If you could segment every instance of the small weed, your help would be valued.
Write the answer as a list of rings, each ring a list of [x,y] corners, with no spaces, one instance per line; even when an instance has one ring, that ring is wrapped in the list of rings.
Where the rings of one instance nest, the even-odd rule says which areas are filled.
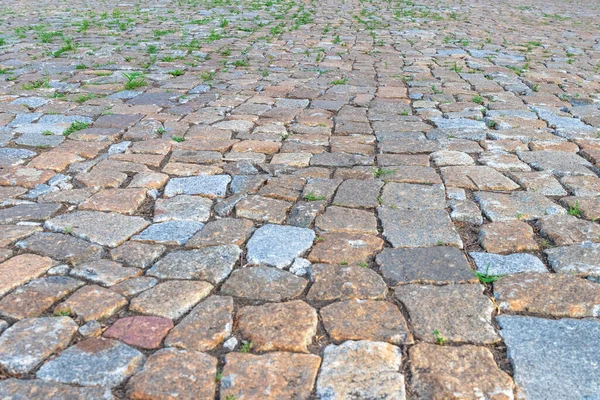
[[[539,84],[534,84],[531,89],[533,90],[531,91],[538,92]]]
[[[481,283],[492,283],[496,281],[502,277],[504,275],[490,275],[489,272],[490,265],[488,262],[485,273],[477,272],[479,271],[474,271],[474,273],[477,277]]]
[[[65,316],[67,317],[71,315],[72,314],[72,310],[68,309],[55,309],[53,313],[54,316]]]
[[[155,45],[149,45],[147,48],[147,53],[150,54],[156,54],[158,50],[157,46]]]
[[[78,70],[83,70],[88,68],[85,64],[81,63],[83,64],[77,64],[75,68]]]
[[[53,132],[49,131],[50,130],[46,130],[42,132],[42,135],[47,136],[49,136],[53,135]]]
[[[387,175],[393,174],[395,170],[383,168],[379,167],[381,168],[375,168],[374,171],[375,177],[379,178]]]
[[[305,200],[310,202],[311,201],[320,201],[326,199],[326,196],[318,196],[312,193],[307,193],[304,197]]]
[[[180,137],[174,136],[173,135],[172,140],[178,143],[184,142],[185,140],[185,138],[184,137]]]
[[[477,104],[483,104],[483,98],[481,96],[477,95],[475,96],[473,96],[472,101]]]
[[[245,353],[249,353],[253,347],[253,343],[250,341],[245,341],[240,348],[240,352]]]
[[[574,216],[581,217],[582,213],[580,206],[578,201],[576,201],[574,205],[575,206],[569,206],[568,213],[570,215]]]
[[[433,333],[435,337],[436,342],[438,345],[442,345],[446,344],[447,340],[447,338],[443,337],[440,332],[437,329],[433,331]]]
[[[64,136],[68,136],[73,133],[87,128],[89,127],[89,123],[80,121],[75,121],[65,130],[63,134]],[[72,228],[66,228],[65,227],[65,232],[69,234],[72,230]],[[71,229],[68,233],[66,230]]]
[[[223,377],[222,371],[220,370],[218,370],[215,377],[215,381],[216,383],[220,383]]]
[[[142,87],[147,85],[147,83],[145,77],[139,72],[133,72],[129,74],[123,73],[127,81],[124,86],[126,90],[131,90]]]
[[[215,78],[216,72],[214,71],[203,71],[200,75],[201,79],[204,81],[209,81]]]
[[[343,85],[347,83],[348,82],[348,78],[344,78],[342,79],[338,79],[331,81],[331,84],[334,85]]]
[[[177,77],[185,74],[186,73],[182,70],[181,70],[177,69],[179,70],[175,70],[168,72],[168,73],[174,77]]]
[[[340,266],[341,265],[345,266],[349,264],[348,261],[344,260],[340,262]]]
[[[366,268],[368,267],[368,263],[363,261],[364,262],[360,262],[359,265],[361,267]]]

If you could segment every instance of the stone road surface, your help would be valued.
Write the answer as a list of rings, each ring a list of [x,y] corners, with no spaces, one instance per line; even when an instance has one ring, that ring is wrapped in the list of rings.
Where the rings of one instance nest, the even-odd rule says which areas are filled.
[[[0,399],[336,399],[600,399],[600,3],[558,0],[461,1],[361,0],[131,0],[2,0],[0,14]]]

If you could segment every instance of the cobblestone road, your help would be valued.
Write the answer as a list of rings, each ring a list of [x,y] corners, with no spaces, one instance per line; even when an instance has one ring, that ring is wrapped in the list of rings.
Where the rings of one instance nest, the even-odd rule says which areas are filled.
[[[0,7],[0,399],[341,399],[599,399],[600,389],[600,4],[558,0],[462,1],[368,1],[208,0],[114,1],[4,0]]]

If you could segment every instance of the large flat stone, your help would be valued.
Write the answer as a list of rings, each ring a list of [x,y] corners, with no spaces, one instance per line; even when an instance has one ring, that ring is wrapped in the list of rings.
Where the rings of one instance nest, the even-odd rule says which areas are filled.
[[[485,192],[478,192],[474,193],[474,197],[479,204],[485,216],[492,221],[527,220],[537,219],[546,215],[565,214],[566,210],[539,193],[520,191],[509,194]]]
[[[104,251],[102,247],[81,239],[71,236],[59,233],[43,232],[37,232],[26,239],[17,242],[16,246],[27,251],[50,257],[53,259],[70,263],[74,265],[91,260],[101,258]]]
[[[48,271],[56,262],[49,258],[31,254],[22,254],[9,259],[0,264],[0,296],[2,296],[11,290],[31,280],[39,277]]]
[[[224,197],[226,193],[228,184],[231,180],[230,175],[202,175],[192,177],[176,178],[170,179],[166,186],[164,193],[165,197],[173,197],[181,194],[188,195],[200,195],[206,197],[213,198]]]
[[[574,274],[586,276],[600,276],[600,244],[589,243],[546,249],[545,253],[548,257],[548,261],[550,265],[555,272],[569,274]]]
[[[284,268],[290,265],[296,257],[303,255],[312,245],[315,235],[314,231],[304,228],[268,224],[256,230],[248,242],[247,261],[252,264],[265,265],[280,268]]]
[[[515,383],[520,386],[527,399],[536,400],[548,399],[550,392],[552,398],[573,399],[597,398],[600,394],[600,346],[593,345],[600,335],[600,322],[596,319],[566,319],[552,320],[521,316],[501,316],[496,318],[501,328],[500,332],[507,346],[508,356],[513,366]]]
[[[305,279],[298,277],[290,272],[271,267],[259,266],[242,268],[234,271],[221,288],[221,293],[246,300],[254,301],[254,300],[275,302],[293,299],[300,296],[303,292],[308,283]]]

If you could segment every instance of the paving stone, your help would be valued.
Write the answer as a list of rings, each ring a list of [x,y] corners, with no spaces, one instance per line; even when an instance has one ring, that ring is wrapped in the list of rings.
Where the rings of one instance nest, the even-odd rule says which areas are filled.
[[[189,239],[201,229],[204,225],[203,223],[194,221],[178,221],[170,221],[158,223],[154,223],[138,234],[132,237],[132,240],[151,243],[169,245],[185,245]]]
[[[461,343],[488,344],[498,342],[499,338],[492,325],[491,320],[494,305],[483,293],[483,285],[458,285],[454,284],[443,286],[411,285],[398,286],[395,290],[395,297],[404,304],[410,316],[412,328],[415,338],[432,343],[438,341],[433,331],[438,331],[439,335],[450,342]]]
[[[42,229],[37,226],[29,226],[16,225],[12,226],[4,226],[0,235],[0,247],[7,247],[18,240],[29,236],[36,232],[40,231]]]
[[[352,266],[338,266],[323,264],[318,264],[312,266],[312,279],[314,282],[307,295],[307,300],[312,301],[328,301],[358,299],[382,299],[386,296],[387,288],[382,278],[374,271],[368,268]]]
[[[109,388],[99,387],[78,387],[55,383],[34,379],[29,380],[7,379],[0,382],[0,396],[3,398],[18,400],[24,400],[31,399],[35,397],[46,398],[58,398],[66,400],[73,400],[85,398],[93,399],[110,400],[114,398]]]
[[[231,181],[231,177],[227,175],[201,175],[201,176],[178,178],[171,179],[166,185],[164,195],[166,197],[172,197],[183,194],[186,195],[199,195],[210,198],[217,198],[225,196],[229,182]]]
[[[411,388],[416,397],[420,399],[469,398],[484,398],[513,399],[513,383],[511,377],[497,366],[492,353],[488,348],[469,345],[440,347],[436,345],[421,343],[411,348],[409,354],[411,377]]]
[[[383,182],[379,180],[371,180],[349,179],[341,183],[337,190],[333,203],[335,205],[358,208],[376,208],[379,204],[378,199],[380,191],[383,185]]]
[[[0,209],[0,225],[12,224],[24,221],[42,221],[50,218],[60,210],[61,204],[47,203],[45,204],[22,204],[7,208]]]
[[[86,386],[116,387],[140,369],[145,359],[144,355],[138,351],[120,342],[108,339],[90,338],[76,344],[63,352],[57,357],[44,364],[37,372],[37,377],[45,381]]]
[[[286,352],[272,352],[260,355],[240,353],[231,353],[225,356],[225,366],[222,373],[220,392],[222,397],[239,398],[254,400],[262,399],[267,400],[273,400],[286,398],[303,399],[310,399],[321,360],[318,356],[311,354],[297,354]]]
[[[11,258],[4,262],[0,263],[0,296],[3,296],[11,290],[29,281],[39,277],[45,273],[55,265],[55,261],[49,258],[31,254],[22,254]]]
[[[179,251],[172,252],[168,254],[148,270],[147,274],[162,279],[201,279],[216,284],[222,282],[231,272],[235,264],[238,260],[241,254],[241,250],[236,246],[232,245],[216,246],[207,247],[195,250]]]
[[[210,296],[194,307],[191,312],[180,321],[175,328],[171,330],[165,341],[165,346],[201,351],[209,351],[218,347],[225,339],[231,335],[233,324],[233,298],[224,296]]]
[[[376,261],[385,280],[392,286],[409,283],[420,283],[439,284],[456,283],[477,282],[477,278],[471,269],[466,259],[460,250],[453,247],[437,246],[426,248],[417,248],[385,249],[377,256]]]
[[[323,201],[316,201],[306,202],[302,201],[295,204],[291,210],[287,222],[288,225],[297,226],[297,227],[306,228],[310,227],[317,215],[325,210],[326,203]]]
[[[386,342],[394,344],[412,344],[412,337],[403,316],[396,306],[390,303],[383,301],[353,299],[353,300],[337,302],[322,308],[320,312],[325,329],[333,340],[338,344],[347,340],[368,340]]]
[[[108,289],[95,285],[90,285],[83,287],[75,292],[66,300],[55,307],[54,313],[74,315],[81,318],[85,322],[107,318],[109,318],[127,305],[126,299],[122,296]]]
[[[325,348],[321,369],[317,383],[317,396],[322,399],[334,400],[347,398],[392,399],[404,400],[406,398],[404,384],[404,377],[399,371],[402,364],[402,354],[400,348],[387,343],[376,342],[366,341],[347,341],[338,346],[330,345]]]
[[[112,286],[124,280],[141,275],[142,271],[133,267],[124,267],[120,263],[108,260],[97,260],[77,265],[70,271],[70,275],[107,287]]]
[[[69,277],[57,276],[51,276],[33,280],[27,284],[19,287],[9,294],[0,300],[0,313],[3,317],[20,320],[26,318],[39,317],[56,302],[84,285],[84,282]]]
[[[415,210],[432,209],[442,209],[446,208],[445,192],[442,185],[419,185],[404,183],[400,183],[390,182],[385,185],[381,197],[381,204],[396,209],[411,209]]]
[[[574,153],[561,151],[530,151],[524,152],[518,154],[520,159],[528,164],[533,168],[537,170],[547,171],[558,177],[571,176],[582,176],[580,175],[596,176],[588,167],[592,166],[588,161]]]
[[[494,276],[526,272],[540,272],[538,273],[548,272],[544,264],[540,259],[533,255],[524,253],[518,253],[506,255],[478,252],[468,253],[474,261],[478,272],[488,275],[494,275]]]
[[[448,166],[440,169],[445,185],[449,187],[459,187],[471,190],[499,190],[504,191],[515,190],[520,187],[511,180],[499,172],[492,168],[487,166]]]
[[[285,220],[287,213],[292,206],[292,204],[286,201],[260,196],[248,196],[247,198],[243,198],[235,205],[236,215],[239,217],[246,218],[260,222],[281,223]]]
[[[600,196],[600,178],[593,176],[567,176],[561,179],[561,183],[575,196]]]
[[[140,276],[125,280],[113,286],[111,286],[111,290],[123,296],[127,297],[131,297],[136,295],[155,286],[158,282],[158,280],[154,278],[145,276]]]
[[[311,343],[317,331],[318,316],[315,310],[303,301],[297,300],[283,303],[272,303],[259,306],[247,306],[240,309],[237,314],[237,325],[243,337],[251,341],[253,345],[253,349],[257,351],[286,351],[308,353],[308,347]]]
[[[317,238],[312,250],[307,257],[311,262],[318,263],[343,264],[348,264],[355,265],[364,263],[376,252],[382,249],[384,244],[383,240],[376,236],[356,233],[326,233]]]
[[[569,317],[573,318],[594,317],[600,315],[600,285],[581,278],[562,274],[549,274],[527,273],[525,274],[511,275],[504,277],[494,282],[494,295],[501,310],[510,312],[514,312],[546,317]]]
[[[510,253],[528,251],[536,251],[539,247],[534,238],[534,233],[532,228],[527,223],[517,220],[505,222],[494,222],[483,226],[479,234],[479,241],[485,250],[492,253]]]
[[[525,192],[521,191],[510,194],[483,192],[478,192],[474,193],[474,197],[479,204],[485,216],[494,222],[498,221],[521,220],[525,221],[539,218],[546,215],[565,214],[565,209],[552,202],[551,200],[540,194],[532,192]]]
[[[435,166],[439,167],[465,165],[472,165],[476,162],[466,153],[455,151],[444,150],[431,153],[430,157]]]
[[[167,318],[174,320],[179,318],[193,308],[196,304],[209,295],[213,287],[208,283],[204,282],[186,281],[179,281],[173,280],[160,283],[131,300],[129,310],[137,313]]]
[[[550,239],[555,245],[562,246],[581,243],[582,242],[600,242],[600,225],[568,215],[556,215],[540,218],[537,223],[540,229],[540,234]]]
[[[129,215],[134,214],[144,201],[146,198],[146,190],[142,188],[140,189],[105,189],[92,196],[78,206],[80,210],[90,210],[116,212]]]
[[[24,250],[50,257],[56,260],[68,262],[72,264],[76,264],[100,258],[103,253],[102,247],[68,235],[56,233],[41,232],[37,232],[24,240],[19,241],[16,246]]]
[[[10,374],[22,374],[29,373],[51,355],[67,347],[77,330],[77,324],[71,319],[67,317],[50,318],[30,318],[19,321],[5,331],[0,338],[0,365]]]
[[[150,316],[133,316],[119,319],[109,328],[102,334],[106,338],[117,339],[129,345],[145,349],[154,349],[159,347],[163,339],[173,327],[173,322],[169,319]]]
[[[210,218],[212,203],[210,199],[199,197],[181,195],[166,199],[158,199],[155,204],[154,213],[154,222],[177,221],[186,221],[205,222]]]
[[[232,244],[239,246],[244,244],[254,229],[254,225],[251,221],[243,219],[224,218],[214,221],[210,221],[186,243],[186,247],[191,248],[198,248],[211,246],[228,245]]]
[[[438,209],[434,210],[426,209],[417,211],[413,210],[405,210],[386,207],[378,207],[378,214],[383,226],[383,234],[393,247],[426,247],[440,245],[446,245],[455,246],[459,248],[463,247],[462,241],[455,229],[446,211]]]
[[[551,174],[547,172],[537,172],[516,172],[511,175],[516,182],[528,191],[533,191],[542,195],[549,196],[563,196],[568,195],[566,191],[555,177]]]
[[[377,234],[377,220],[373,213],[368,211],[347,208],[343,207],[332,206],[327,208],[326,212],[316,218],[315,227],[324,232],[341,232],[354,233]]]
[[[68,231],[75,236],[105,246],[112,247],[116,247],[149,225],[149,223],[140,217],[125,216],[117,213],[105,213],[94,211],[79,211],[61,215],[46,221],[44,227],[53,231],[64,233]]]
[[[599,369],[600,349],[596,346],[588,346],[600,332],[600,322],[595,319],[566,319],[552,320],[522,316],[499,316],[497,320],[501,328],[500,332],[507,346],[509,358],[513,366],[515,383],[520,387],[525,397],[532,399],[544,399],[548,393],[565,399],[578,398],[592,398],[600,393],[600,382],[596,379]]]
[[[594,221],[600,219],[600,196],[569,196],[561,199],[561,203],[563,203],[568,209],[572,208],[579,212],[582,217],[589,220]]]
[[[214,400],[216,389],[217,359],[209,355],[197,351],[172,349],[161,349],[149,357],[145,364],[143,369],[131,378],[127,385],[127,396],[131,399],[151,399],[165,398]]]
[[[277,302],[297,298],[302,294],[308,283],[305,279],[298,277],[292,273],[276,268],[261,266],[242,268],[234,271],[221,288],[221,293],[243,299],[253,301],[253,300]]]
[[[111,250],[110,253],[111,258],[115,261],[121,262],[125,264],[144,269],[152,265],[156,259],[158,259],[167,249],[161,245],[155,245],[137,242],[132,242],[128,241],[116,248]]]
[[[256,230],[248,242],[247,249],[247,257],[248,263],[253,264],[271,266],[279,268],[284,268],[290,265],[296,257],[303,255],[311,247],[316,234],[310,229],[270,224],[268,224]]]
[[[560,273],[581,275],[600,276],[600,244],[587,243],[561,247],[551,248],[544,251],[548,258],[548,262],[554,271]]]

